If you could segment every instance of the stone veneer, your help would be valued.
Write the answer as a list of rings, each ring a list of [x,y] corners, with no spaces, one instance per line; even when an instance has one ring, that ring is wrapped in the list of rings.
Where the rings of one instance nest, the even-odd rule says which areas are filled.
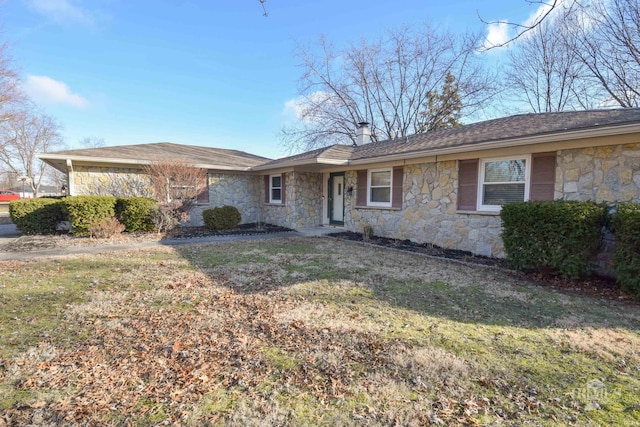
[[[184,224],[190,226],[199,226],[203,225],[202,211],[208,208],[229,205],[237,207],[240,211],[242,216],[242,223],[256,222],[260,220],[260,177],[250,175],[217,173],[209,173],[209,203],[195,205],[190,212],[190,221]],[[139,169],[133,168],[86,166],[75,166],[72,179],[74,194],[91,195],[142,196],[151,197],[151,190],[148,186],[146,192],[139,190],[148,178]],[[126,190],[119,193],[123,188]],[[128,184],[131,188],[127,189]]]
[[[262,214],[264,222],[287,227],[294,229],[319,226],[322,222],[322,202],[323,198],[322,185],[322,173],[298,172],[289,172],[284,174],[285,180],[285,189],[286,193],[284,205],[276,204],[263,204]],[[262,180],[261,192],[263,201],[265,192],[264,185],[264,180]]]
[[[229,205],[238,208],[242,216],[241,223],[253,223],[261,220],[260,204],[261,200],[260,196],[260,191],[261,187],[260,182],[261,177],[257,176],[240,174],[214,173],[209,173],[209,206],[205,206],[205,208]]]
[[[457,211],[458,170],[455,160],[404,166],[403,179],[403,209],[355,208],[356,195],[345,199],[345,228],[360,233],[365,225],[373,225],[375,235],[411,240],[420,243],[432,243],[446,248],[464,250],[485,256],[504,257],[504,248],[500,235],[502,227],[499,215],[487,213],[470,213]],[[558,151],[556,171],[555,198],[569,200],[590,200],[611,202],[626,201],[640,202],[640,143],[565,150]],[[346,175],[346,187],[352,186],[357,190],[357,171],[348,171]]]
[[[599,202],[640,202],[640,143],[565,150],[558,151],[556,173],[555,198],[563,198],[567,200],[593,200]]]
[[[419,243],[432,243],[446,248],[464,250],[487,256],[504,256],[503,243],[499,236],[501,231],[501,222],[499,216],[495,215],[457,213],[457,190],[458,172],[455,160],[404,166],[403,183],[403,209],[355,208],[356,191],[363,191],[357,187],[357,171],[346,172],[345,188],[353,186],[355,190],[352,197],[347,197],[345,201],[345,228],[360,233],[365,225],[372,225],[376,235],[400,239],[407,239]]]
[[[151,195],[151,189],[147,177],[140,173],[140,169],[134,168],[112,167],[84,166],[77,165],[74,169],[69,180],[73,194],[84,195],[147,196]]]

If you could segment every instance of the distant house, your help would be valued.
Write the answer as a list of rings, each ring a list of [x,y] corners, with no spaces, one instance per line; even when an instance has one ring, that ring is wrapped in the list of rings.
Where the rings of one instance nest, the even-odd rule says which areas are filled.
[[[376,235],[429,243],[489,256],[504,256],[499,213],[502,204],[520,200],[590,200],[612,202],[629,201],[640,202],[640,108],[517,115],[393,140],[370,142],[370,130],[364,122],[357,127],[357,145],[336,145],[276,160],[271,160],[235,151],[186,146],[165,143],[47,153],[40,156],[46,162],[69,175],[70,194],[83,194],[91,183],[107,172],[136,173],[141,165],[165,149],[169,155],[180,155],[209,171],[208,199],[202,206],[234,205],[241,210],[243,222],[263,221],[296,229],[319,226],[339,226],[352,231],[361,231],[365,225],[372,225]]]

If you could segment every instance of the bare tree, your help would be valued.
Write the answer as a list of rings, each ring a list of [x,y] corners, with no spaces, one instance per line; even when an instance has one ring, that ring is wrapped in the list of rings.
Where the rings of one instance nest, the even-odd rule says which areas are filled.
[[[37,154],[56,148],[62,144],[62,138],[59,132],[61,126],[51,117],[39,112],[31,110],[14,115],[0,125],[0,140],[6,141],[0,148],[0,161],[16,174],[27,176],[30,181],[30,188],[37,197],[47,166],[45,163],[38,159]]]
[[[458,36],[427,25],[417,31],[410,27],[388,32],[377,42],[364,41],[338,52],[323,36],[315,49],[298,46],[297,53],[303,73],[300,80],[299,95],[296,105],[298,122],[282,130],[281,139],[290,151],[307,150],[335,143],[355,142],[354,131],[358,122],[370,122],[374,140],[401,137],[430,130],[423,125],[432,122],[445,123],[441,120],[431,120],[431,116],[442,116],[442,111],[429,111],[430,107],[451,107],[447,102],[429,102],[429,98],[446,92],[447,79],[451,77],[455,83],[455,93],[459,98],[462,118],[477,113],[494,94],[492,80],[482,67],[477,49],[480,39],[477,35]]]
[[[4,123],[16,114],[17,110],[25,100],[24,94],[20,91],[18,75],[12,66],[7,50],[6,43],[0,46],[0,123]]]
[[[149,176],[151,189],[155,199],[162,203],[170,203],[175,201],[179,201],[184,205],[189,205],[196,201],[201,193],[207,189],[207,172],[183,161],[175,160],[159,160],[151,163],[143,167],[144,172]]]
[[[44,174],[43,183],[54,186],[57,190],[57,192],[66,194],[66,190],[69,184],[68,181],[68,175],[52,167],[46,167]],[[65,187],[65,191],[61,190]]]
[[[562,23],[564,19],[552,19],[542,23],[511,46],[509,53],[509,63],[506,73],[506,84],[508,96],[526,105],[529,110],[538,113],[591,108],[597,99],[594,85],[587,79],[588,71],[578,56],[576,39],[568,34],[567,29]]]
[[[7,168],[5,164],[0,164],[0,189],[9,189],[13,188],[16,184],[18,176],[15,172]]]
[[[106,144],[104,138],[93,136],[89,136],[91,137],[84,137],[80,139],[78,143],[81,147],[86,148],[97,148],[104,147]]]
[[[485,50],[503,47],[523,37],[540,26],[546,21],[551,19],[558,10],[562,9],[565,14],[569,13],[577,7],[580,7],[582,2],[578,0],[524,0],[531,6],[539,7],[537,12],[529,19],[522,23],[518,23],[506,20],[490,21],[485,20],[478,12],[479,18],[483,24],[505,26],[513,31],[513,35],[507,38],[504,42],[485,44]],[[590,0],[584,0],[587,2]]]
[[[573,37],[577,40],[576,53],[589,70],[594,80],[599,84],[609,97],[608,104],[624,107],[640,107],[640,3],[636,0],[596,0],[588,7],[583,8],[582,13],[576,13],[571,16],[570,24],[574,31]]]

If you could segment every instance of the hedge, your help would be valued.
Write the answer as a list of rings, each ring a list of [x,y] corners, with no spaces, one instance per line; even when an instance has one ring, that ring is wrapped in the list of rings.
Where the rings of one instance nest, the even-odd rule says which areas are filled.
[[[90,235],[89,227],[98,223],[107,218],[115,216],[115,210],[116,198],[111,196],[71,196],[61,199],[64,209],[64,211],[70,220],[72,233],[78,235]]]
[[[224,230],[233,229],[237,227],[241,220],[241,215],[238,209],[232,206],[224,206],[203,210],[203,217],[205,228],[212,230]]]
[[[125,226],[125,231],[130,232],[147,232],[154,231],[156,228],[152,220],[152,212],[156,203],[153,199],[141,197],[123,197],[116,200],[115,211],[117,219]]]
[[[45,198],[37,198],[26,200],[17,200],[10,203],[9,208],[10,217],[12,221],[21,232],[25,234],[51,234],[56,232],[56,226],[58,222],[66,220],[66,218],[61,201],[57,199]]]
[[[500,214],[503,225],[502,239],[504,243],[507,260],[514,268],[521,270],[535,270],[546,273],[559,274],[565,277],[579,277],[588,273],[602,241],[602,230],[607,220],[607,205],[593,202],[558,201],[532,201],[511,203],[503,206]]]
[[[636,203],[625,203],[617,206],[616,210],[611,219],[611,223],[613,231],[616,237],[616,242],[613,256],[615,276],[617,281],[623,288],[636,296],[640,300],[640,204]]]

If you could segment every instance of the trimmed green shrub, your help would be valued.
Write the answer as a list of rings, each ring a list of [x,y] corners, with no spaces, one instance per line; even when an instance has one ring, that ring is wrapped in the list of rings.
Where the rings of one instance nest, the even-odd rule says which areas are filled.
[[[103,219],[115,216],[115,210],[116,198],[111,196],[70,196],[62,199],[63,206],[71,224],[71,232],[77,235],[90,235],[89,227],[96,224],[100,223]]]
[[[227,230],[236,228],[241,220],[241,215],[239,210],[232,206],[224,206],[203,210],[203,218],[206,229],[213,230]]]
[[[579,277],[589,272],[593,260],[600,246],[602,238],[602,229],[607,219],[607,205],[593,202],[558,201],[534,201],[511,203],[503,206],[500,214],[503,226],[502,237],[508,262],[515,268],[521,270],[534,270],[546,273],[559,274],[565,277]]]
[[[622,288],[635,295],[636,299],[640,299],[640,204],[636,203],[625,203],[617,206],[616,212],[612,216],[612,228],[616,238],[616,242],[613,256],[614,262],[614,268],[616,279]]]
[[[123,197],[116,200],[115,211],[117,219],[126,226],[125,231],[130,232],[150,232],[155,230],[155,226],[152,220],[152,212],[156,203],[153,199],[141,197]]]
[[[9,208],[10,217],[12,221],[21,232],[25,234],[51,234],[56,232],[56,224],[67,219],[64,213],[62,204],[60,200],[45,198],[38,198],[26,200],[17,200],[10,203]]]

